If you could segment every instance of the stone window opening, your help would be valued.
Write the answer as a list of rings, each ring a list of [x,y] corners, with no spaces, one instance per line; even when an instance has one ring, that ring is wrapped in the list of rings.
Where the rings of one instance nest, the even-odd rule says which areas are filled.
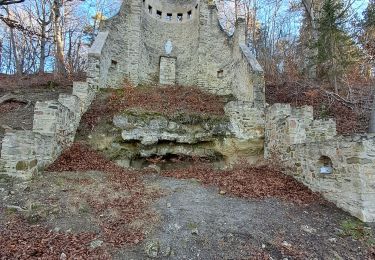
[[[116,71],[118,67],[118,62],[114,60],[111,60],[110,70],[112,71]]]
[[[183,18],[183,14],[182,13],[178,13],[177,16],[177,21],[182,22]]]
[[[149,13],[150,14],[152,14],[152,6],[149,5],[148,7]]]
[[[162,11],[157,10],[157,17],[161,19],[162,17]]]
[[[192,11],[188,11],[187,14],[188,19],[191,19],[192,17]]]
[[[117,66],[117,61],[113,60],[111,60],[111,65],[116,66]]]
[[[319,169],[319,173],[323,175],[329,175],[333,174],[333,164],[331,158],[330,158],[327,156],[321,156],[318,162]]]
[[[198,9],[198,3],[195,7],[195,9]]]
[[[217,71],[217,78],[223,78],[224,76],[224,71],[225,70],[221,69]]]
[[[167,21],[172,21],[172,13],[167,13],[166,18]]]

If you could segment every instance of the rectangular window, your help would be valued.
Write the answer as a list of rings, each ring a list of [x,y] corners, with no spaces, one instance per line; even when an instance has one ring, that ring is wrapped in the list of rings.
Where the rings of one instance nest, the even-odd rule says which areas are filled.
[[[162,17],[162,11],[157,10],[157,17],[161,19]]]
[[[218,70],[217,73],[217,77],[219,78],[223,78],[224,76],[224,70],[220,69],[222,70]]]
[[[113,60],[111,60],[111,65],[109,69],[111,71],[117,71],[118,67],[117,65],[118,65],[117,61]]]
[[[167,13],[166,18],[167,21],[172,21],[172,13]]]
[[[152,6],[149,5],[148,8],[150,14],[152,14]]]
[[[177,19],[180,23],[183,19],[183,14],[182,13],[178,13],[177,15]]]
[[[189,20],[190,19],[192,18],[192,11],[188,11],[187,15]]]

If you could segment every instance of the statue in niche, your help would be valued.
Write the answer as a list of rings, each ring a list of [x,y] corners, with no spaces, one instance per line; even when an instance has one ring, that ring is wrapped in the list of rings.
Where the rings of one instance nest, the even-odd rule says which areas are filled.
[[[167,55],[170,55],[172,53],[173,47],[171,40],[168,40],[165,44],[165,51]]]

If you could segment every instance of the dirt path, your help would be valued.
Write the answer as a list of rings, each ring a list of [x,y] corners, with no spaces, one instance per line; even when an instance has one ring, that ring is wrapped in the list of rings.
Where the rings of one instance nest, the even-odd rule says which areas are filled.
[[[368,246],[374,239],[370,227],[365,226],[344,212],[329,204],[316,204],[301,206],[276,199],[252,200],[220,195],[217,188],[204,186],[195,180],[180,180],[152,175],[141,176],[148,190],[159,190],[164,194],[150,205],[154,213],[151,219],[144,219],[131,224],[143,226],[146,239],[140,243],[112,248],[103,238],[99,219],[114,214],[109,207],[107,216],[97,216],[86,200],[88,194],[100,200],[100,191],[106,190],[110,196],[115,196],[117,200],[128,195],[114,191],[106,182],[105,174],[100,172],[71,172],[69,173],[46,173],[26,183],[15,183],[10,179],[0,177],[0,232],[6,231],[6,224],[11,214],[19,214],[17,207],[27,212],[28,223],[20,232],[28,227],[46,227],[47,233],[61,235],[89,232],[91,241],[75,239],[88,255],[83,259],[91,259],[97,253],[91,249],[93,243],[97,243],[99,248],[111,253],[110,259],[272,259],[368,259]],[[58,258],[63,253],[68,256],[71,252],[66,245],[52,253]],[[23,243],[30,243],[28,234],[22,234]],[[20,238],[11,233],[9,239],[21,242]],[[65,242],[70,244],[71,237],[63,237]],[[16,208],[7,208],[10,204]],[[112,223],[109,217],[106,222]]]
[[[217,189],[204,187],[194,180],[177,180],[155,176],[148,178],[147,183],[157,185],[168,191],[168,195],[162,198],[154,205],[161,218],[160,225],[141,248],[131,251],[126,250],[116,255],[116,259],[148,259],[144,247],[148,248],[148,255],[156,254],[159,247],[158,256],[162,258],[169,255],[171,259],[252,259],[256,258],[263,259],[282,259],[286,257],[290,259],[365,259],[367,253],[361,242],[355,241],[350,237],[343,237],[343,221],[357,222],[355,220],[337,208],[318,205],[302,207],[272,199],[262,200],[247,200],[219,195]],[[152,245],[154,250],[149,250]]]

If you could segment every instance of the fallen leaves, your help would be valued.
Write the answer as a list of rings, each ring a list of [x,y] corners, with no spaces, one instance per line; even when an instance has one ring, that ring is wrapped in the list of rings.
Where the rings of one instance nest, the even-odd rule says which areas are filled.
[[[121,89],[111,90],[107,90],[103,93],[97,95],[89,110],[83,116],[81,122],[81,130],[90,132],[101,122],[111,120],[115,114],[119,113],[126,110],[139,110],[159,113],[168,116],[183,113],[191,115],[201,115],[224,116],[224,108],[225,102],[224,98],[211,94],[205,92],[195,87],[188,87],[174,86],[162,87],[158,86],[150,87],[135,87],[127,85]]]
[[[117,246],[121,246],[125,244],[131,244],[138,243],[144,239],[144,235],[141,229],[131,227],[132,223],[137,220],[147,220],[151,218],[152,214],[148,209],[149,202],[161,195],[156,191],[150,191],[146,189],[136,173],[125,169],[108,160],[102,155],[97,152],[92,150],[87,146],[81,143],[75,143],[72,147],[61,155],[58,160],[49,167],[48,171],[60,172],[65,171],[102,171],[106,173],[107,182],[116,193],[121,194],[127,194],[120,197],[116,196],[111,196],[103,191],[100,195],[100,200],[96,197],[85,197],[97,216],[101,216],[100,223],[105,242]],[[108,214],[109,209],[116,213],[114,214]]]
[[[368,255],[368,259],[371,260],[375,259],[375,246],[371,247],[373,248],[370,248]]]
[[[95,234],[89,233],[71,234],[73,233],[61,233],[52,231],[38,225],[31,226],[19,217],[15,217],[5,225],[0,227],[0,259],[59,259],[62,254],[66,255],[68,259],[110,259],[110,255],[102,248],[98,248],[94,250],[89,247],[91,241],[95,238]]]
[[[207,93],[196,87],[188,87],[174,86],[162,87],[136,88],[131,86],[127,86],[116,92],[111,98],[111,106],[119,109],[119,111],[132,108],[139,108],[148,111],[158,112],[167,115],[175,113],[191,113],[217,115],[223,115],[225,102],[223,98],[212,94]]]
[[[253,166],[246,164],[242,164],[235,166],[233,170],[217,171],[207,164],[196,164],[189,168],[169,171],[161,173],[165,176],[181,179],[188,179],[192,178],[200,180],[205,185],[213,185],[219,188],[221,194],[230,194],[239,197],[253,199],[276,198],[300,204],[308,204],[316,202],[321,202],[324,200],[317,194],[312,192],[308,188],[291,177],[267,166]]]
[[[289,83],[282,85],[272,85],[266,86],[266,100],[268,104],[281,103],[289,103],[293,106],[297,107],[305,105],[313,106],[314,110],[314,117],[322,119],[327,118],[333,118],[336,120],[338,133],[343,134],[361,133],[366,132],[369,124],[370,111],[367,109],[371,106],[373,94],[370,86],[356,87],[352,87],[351,92],[352,100],[354,100],[354,106],[353,110],[338,100],[332,99],[321,91],[321,89],[295,83]]]
[[[8,113],[10,112],[18,109],[25,105],[26,104],[16,101],[9,101],[2,104],[0,104],[0,113],[3,114]]]

